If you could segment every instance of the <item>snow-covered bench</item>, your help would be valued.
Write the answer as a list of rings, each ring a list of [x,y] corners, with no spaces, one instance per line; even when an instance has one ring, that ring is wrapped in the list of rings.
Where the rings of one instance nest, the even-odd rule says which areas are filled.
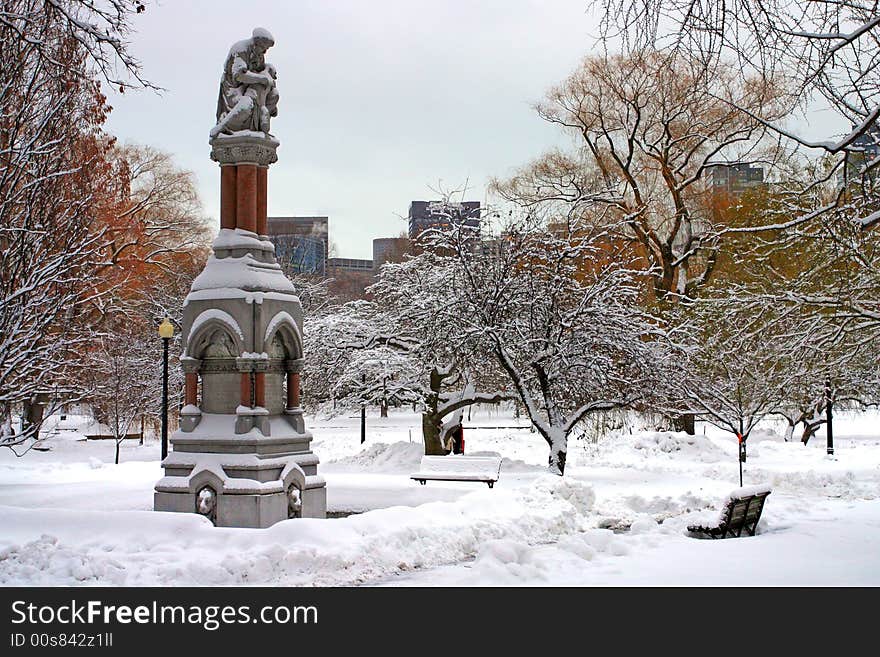
[[[450,455],[448,456],[426,456],[422,457],[419,471],[411,475],[411,479],[417,480],[424,486],[427,480],[460,481],[478,481],[486,483],[491,489],[500,476],[501,457],[485,456]]]
[[[758,485],[736,489],[730,493],[715,525],[711,526],[693,525],[687,527],[688,531],[700,535],[707,535],[713,538],[740,537],[744,528],[751,536],[755,535],[757,525],[760,519],[766,498],[771,492],[770,487],[766,485]]]

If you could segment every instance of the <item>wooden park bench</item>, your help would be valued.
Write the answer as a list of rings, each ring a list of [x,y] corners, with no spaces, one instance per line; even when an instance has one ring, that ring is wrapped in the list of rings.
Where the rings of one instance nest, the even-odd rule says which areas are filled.
[[[740,537],[744,528],[751,536],[755,535],[757,525],[760,519],[766,498],[771,492],[769,486],[753,486],[734,490],[730,493],[716,525],[712,526],[692,525],[687,528],[689,532],[699,535],[706,535],[714,539],[732,537]]]
[[[501,457],[483,456],[448,455],[450,456],[422,456],[419,471],[411,475],[411,479],[417,480],[424,486],[427,480],[460,481],[480,481],[488,484],[489,488],[493,488],[500,475]]]

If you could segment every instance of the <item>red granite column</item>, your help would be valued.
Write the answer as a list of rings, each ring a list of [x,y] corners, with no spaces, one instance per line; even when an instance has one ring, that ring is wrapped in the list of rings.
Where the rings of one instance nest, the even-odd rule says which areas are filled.
[[[241,405],[250,408],[251,406],[251,372],[241,372]]]
[[[220,167],[221,171],[221,228],[232,229],[236,228],[236,211],[237,207],[236,194],[236,165],[224,165]]]
[[[287,372],[287,408],[298,408],[300,405],[300,373],[296,372]]]
[[[261,235],[267,235],[267,179],[268,167],[260,166],[257,167],[256,190],[256,232]]]
[[[240,164],[237,166],[236,179],[236,224],[238,228],[252,232],[256,232],[257,208],[257,164]]]
[[[185,375],[185,401],[186,405],[190,405],[197,406],[198,379],[198,374],[194,372],[187,372]]]
[[[265,407],[265,372],[256,372],[254,377],[255,397],[255,407]]]

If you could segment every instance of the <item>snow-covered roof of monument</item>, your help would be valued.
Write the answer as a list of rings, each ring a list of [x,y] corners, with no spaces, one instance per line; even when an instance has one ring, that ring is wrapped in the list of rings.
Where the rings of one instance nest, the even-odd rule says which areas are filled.
[[[295,294],[295,287],[284,275],[279,264],[261,262],[249,253],[241,257],[218,258],[214,256],[209,257],[204,269],[194,280],[191,288],[192,292],[225,288],[230,288],[248,291],[277,292]]]

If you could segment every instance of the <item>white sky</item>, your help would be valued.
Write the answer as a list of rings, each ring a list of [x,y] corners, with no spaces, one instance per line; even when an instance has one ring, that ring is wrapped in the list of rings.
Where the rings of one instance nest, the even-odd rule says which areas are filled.
[[[107,128],[121,140],[152,145],[172,153],[180,166],[195,172],[207,215],[219,223],[219,171],[209,158],[208,131],[213,126],[220,72],[229,46],[261,25],[272,32],[277,43],[266,56],[278,69],[279,115],[272,123],[272,133],[280,139],[279,161],[269,169],[269,215],[329,215],[331,241],[340,257],[370,258],[372,238],[397,235],[407,227],[403,219],[410,200],[432,198],[431,186],[457,187],[468,181],[471,191],[466,198],[484,200],[487,178],[502,176],[564,139],[557,130],[541,121],[530,107],[551,86],[563,80],[595,45],[596,20],[587,13],[587,0],[242,0],[162,0],[137,17],[131,51],[143,61],[145,75],[167,92],[108,93],[113,108]]]

